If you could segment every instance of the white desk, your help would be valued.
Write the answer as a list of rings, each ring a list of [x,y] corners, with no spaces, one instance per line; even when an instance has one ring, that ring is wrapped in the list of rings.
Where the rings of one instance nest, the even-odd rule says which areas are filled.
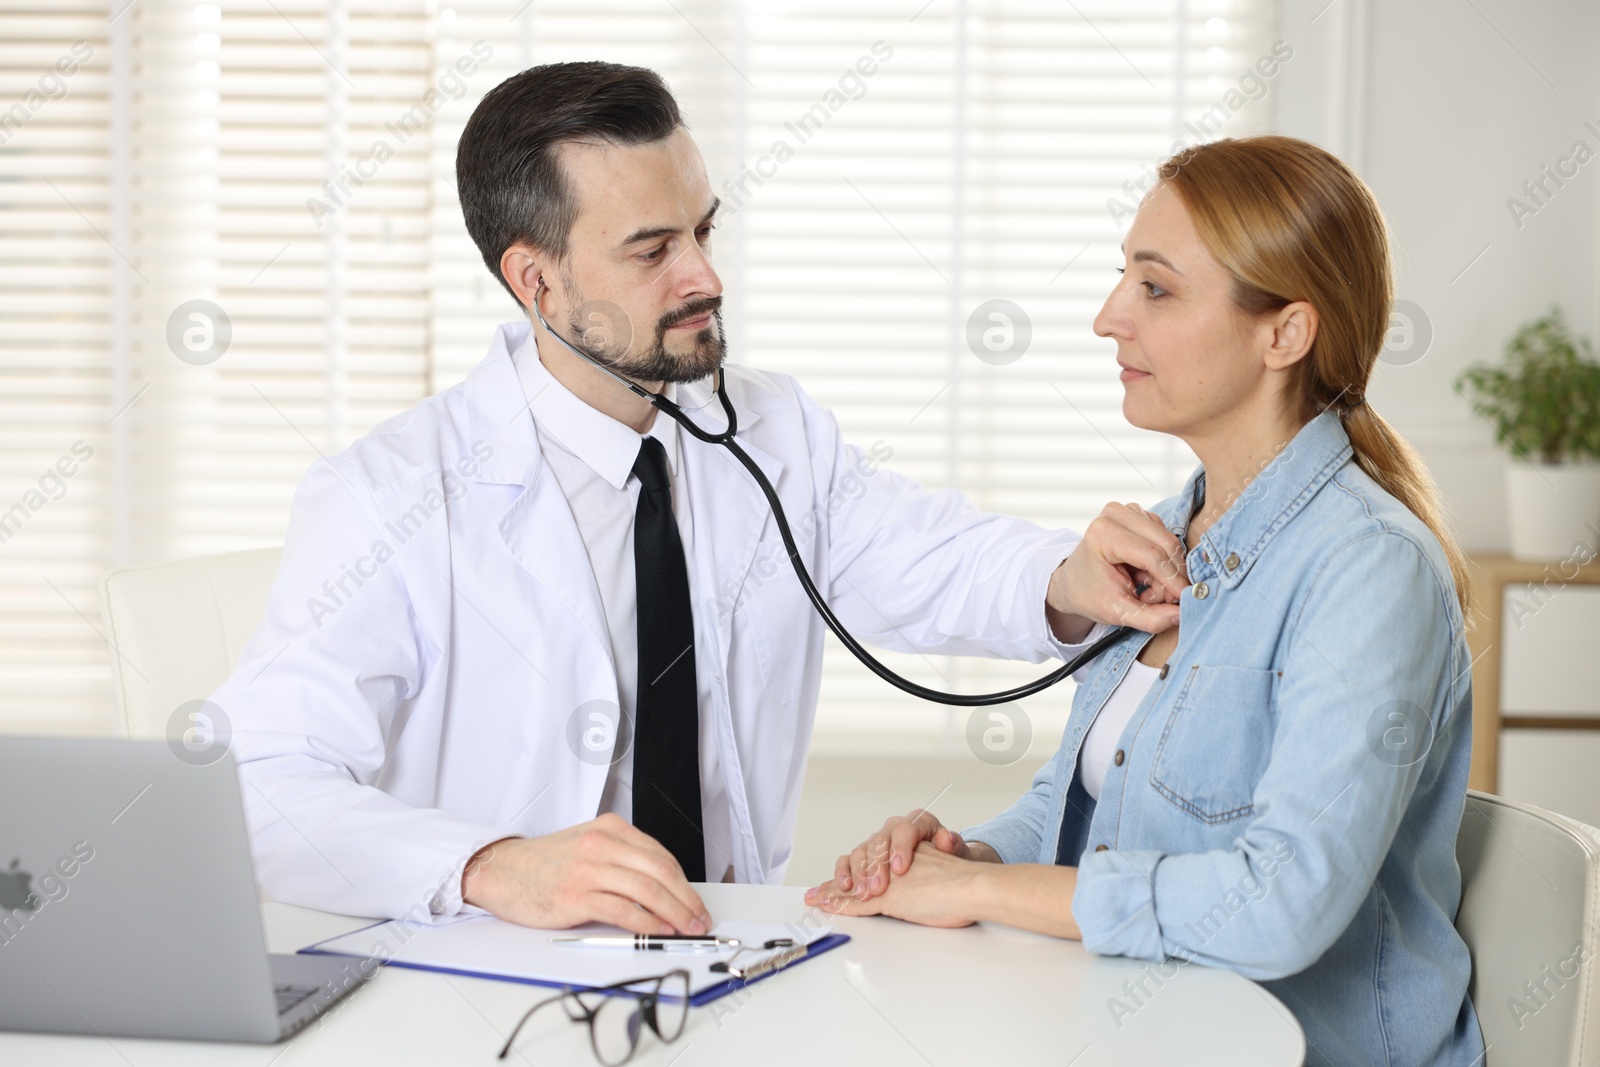
[[[1142,1007],[1116,1024],[1107,1003],[1113,995],[1133,1004],[1122,984],[1139,981],[1149,964],[1091,955],[1079,945],[993,925],[937,931],[885,919],[824,918],[853,941],[719,1002],[693,1010],[683,1036],[664,1046],[647,1030],[632,1063],[648,1066],[853,1064],[898,1065],[1048,1064],[1093,1067],[1171,1063],[1233,1067],[1299,1067],[1306,1049],[1300,1027],[1276,998],[1233,973],[1186,964],[1160,986],[1146,977]],[[548,993],[537,987],[390,968],[284,1046],[247,1046],[0,1033],[0,1062],[12,1067],[90,1065],[113,1067],[292,1067],[375,1063],[391,1067],[491,1064],[504,1036],[526,1008]],[[701,892],[714,917],[794,923],[807,913],[800,888],[708,884]],[[527,1026],[509,1063],[593,1065],[585,1028],[548,1009]],[[361,920],[269,903],[263,909],[271,951],[287,952],[367,923]]]

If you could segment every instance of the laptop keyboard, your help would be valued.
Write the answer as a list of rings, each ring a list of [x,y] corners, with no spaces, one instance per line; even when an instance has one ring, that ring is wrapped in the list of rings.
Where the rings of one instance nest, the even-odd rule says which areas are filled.
[[[319,986],[277,985],[274,990],[276,998],[278,1015],[282,1016],[288,1013],[305,1000],[317,993]]]

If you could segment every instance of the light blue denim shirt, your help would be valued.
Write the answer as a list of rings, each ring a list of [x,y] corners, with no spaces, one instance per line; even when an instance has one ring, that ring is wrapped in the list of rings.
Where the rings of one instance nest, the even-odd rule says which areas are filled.
[[[1132,636],[1077,673],[1078,690],[1059,751],[1009,810],[963,834],[994,847],[1006,862],[1054,863],[1063,829],[1079,873],[1071,910],[1091,951],[1155,961],[1173,959],[1226,968],[1261,982],[1293,1011],[1306,1033],[1309,1065],[1471,1065],[1484,1053],[1483,1039],[1467,991],[1472,960],[1453,924],[1461,893],[1454,845],[1463,811],[1471,744],[1470,661],[1449,566],[1437,540],[1419,519],[1359,468],[1339,416],[1329,411],[1308,422],[1189,551],[1177,649],[1123,732],[1097,803],[1072,786],[1083,737],[1149,636]],[[1198,469],[1180,494],[1151,510],[1180,538],[1204,495],[1204,470]],[[1140,1007],[1136,997],[1107,1008],[1120,1021]]]

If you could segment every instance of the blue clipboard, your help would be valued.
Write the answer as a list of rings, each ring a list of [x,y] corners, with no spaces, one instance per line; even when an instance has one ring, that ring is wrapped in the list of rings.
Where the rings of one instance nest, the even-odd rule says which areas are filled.
[[[710,987],[690,997],[691,1006],[699,1007],[724,996],[772,977],[849,941],[849,935],[835,933],[827,935],[807,944],[806,954],[762,974],[749,978],[731,978],[715,986]]]
[[[700,1007],[781,973],[848,942],[850,935],[831,933],[806,944],[806,954],[756,976],[745,978],[732,977],[691,994],[690,1006]],[[597,988],[580,984],[499,973],[480,971],[395,959],[381,962],[383,966],[454,975],[556,989],[584,989]],[[343,933],[300,949],[297,954],[366,958],[357,953],[323,949],[322,945],[389,924],[390,920],[379,920],[364,927]]]

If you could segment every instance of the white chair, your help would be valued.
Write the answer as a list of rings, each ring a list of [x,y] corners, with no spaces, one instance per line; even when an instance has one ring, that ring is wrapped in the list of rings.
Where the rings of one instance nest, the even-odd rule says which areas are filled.
[[[1553,813],[1487,793],[1469,791],[1456,847],[1464,891],[1455,924],[1471,951],[1473,970],[1470,992],[1488,1047],[1483,1067],[1600,1067],[1600,989],[1594,959],[1600,955],[1600,830]]]
[[[171,715],[184,703],[208,697],[236,666],[245,644],[264,614],[267,595],[278,565],[282,549],[272,548],[200,557],[167,563],[113,568],[101,580],[102,609],[111,649],[112,676],[126,736],[139,738],[164,738]]]

